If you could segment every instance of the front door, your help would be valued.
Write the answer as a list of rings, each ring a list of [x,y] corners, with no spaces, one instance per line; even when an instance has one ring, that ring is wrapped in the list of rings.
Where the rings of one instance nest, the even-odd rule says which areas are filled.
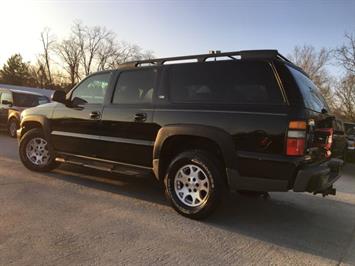
[[[102,114],[103,106],[107,90],[110,82],[111,72],[105,72],[92,75],[81,82],[70,94],[70,99],[68,105],[60,104],[54,111],[51,121],[51,134],[52,140],[55,150],[63,152],[86,156],[95,157],[97,154],[100,136],[101,133],[99,125]]]

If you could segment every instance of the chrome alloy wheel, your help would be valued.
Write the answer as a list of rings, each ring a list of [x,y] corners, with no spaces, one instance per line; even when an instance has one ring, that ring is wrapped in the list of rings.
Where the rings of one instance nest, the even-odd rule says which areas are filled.
[[[174,182],[174,190],[177,196],[182,203],[190,207],[198,207],[205,203],[208,199],[210,194],[210,182],[206,174],[198,165],[189,164],[180,168],[177,172]]]
[[[43,166],[47,165],[48,161],[49,161],[50,157],[49,151],[47,145],[47,141],[42,138],[39,137],[31,139],[27,144],[26,149],[26,155],[29,160],[34,164],[38,166]]]

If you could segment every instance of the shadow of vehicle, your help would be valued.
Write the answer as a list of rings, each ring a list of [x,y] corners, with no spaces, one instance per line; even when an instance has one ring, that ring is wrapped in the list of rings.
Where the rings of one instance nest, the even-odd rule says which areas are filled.
[[[252,238],[278,246],[295,250],[338,261],[347,253],[347,248],[354,235],[355,205],[339,200],[335,197],[324,198],[307,194],[285,193],[271,193],[271,199],[265,199],[254,197],[248,197],[237,194],[230,195],[227,200],[215,214],[207,220],[202,222],[207,225],[230,232],[232,237],[238,241],[238,235],[243,235]],[[84,169],[80,167],[64,165],[49,175],[54,178],[92,188],[97,189],[163,205],[167,204],[160,186],[153,176],[128,176],[102,172],[98,170]],[[351,172],[354,168],[348,168]]]
[[[132,197],[142,200],[156,203],[164,205],[167,205],[164,196],[163,191],[160,185],[153,175],[139,176],[131,176],[97,170],[71,165],[63,165],[53,172],[48,174],[52,177],[69,182],[104,191]]]

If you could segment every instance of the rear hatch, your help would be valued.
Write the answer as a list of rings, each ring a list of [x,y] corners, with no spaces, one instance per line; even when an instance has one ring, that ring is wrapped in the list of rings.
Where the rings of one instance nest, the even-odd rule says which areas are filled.
[[[292,143],[299,146],[298,156],[301,152],[307,159],[311,161],[322,161],[331,158],[331,150],[333,142],[334,126],[335,118],[330,114],[328,105],[317,87],[307,75],[301,70],[287,65],[288,68],[296,83],[300,93],[301,103],[304,107],[304,120],[300,121],[291,121],[289,126],[287,147],[289,147]],[[293,137],[294,141],[290,141]],[[291,154],[287,155],[292,155],[292,148],[291,150]]]

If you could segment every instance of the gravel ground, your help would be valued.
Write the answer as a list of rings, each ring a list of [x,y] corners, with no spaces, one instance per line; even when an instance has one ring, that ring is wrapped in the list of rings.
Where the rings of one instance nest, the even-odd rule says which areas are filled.
[[[64,166],[49,174],[34,173],[26,170],[18,160],[16,140],[8,138],[5,134],[0,134],[0,265],[83,265],[152,264],[187,265],[191,264],[214,265],[263,265],[267,264],[278,265],[355,265],[355,164],[348,164],[344,170],[344,176],[336,183],[337,195],[324,198],[310,194],[292,193],[271,193],[271,199],[265,200],[234,195],[211,217],[204,221],[195,221],[184,218],[176,213],[167,205],[158,185],[153,178],[116,175],[74,167]]]

